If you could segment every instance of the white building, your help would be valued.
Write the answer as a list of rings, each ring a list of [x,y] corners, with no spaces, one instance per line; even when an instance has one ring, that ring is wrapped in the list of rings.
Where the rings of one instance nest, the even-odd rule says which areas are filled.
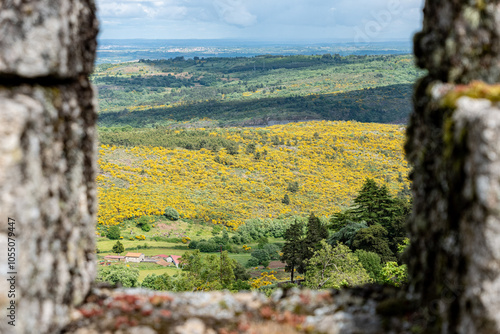
[[[125,255],[125,262],[133,262],[138,263],[144,260],[145,256],[143,253],[132,253],[130,252]]]

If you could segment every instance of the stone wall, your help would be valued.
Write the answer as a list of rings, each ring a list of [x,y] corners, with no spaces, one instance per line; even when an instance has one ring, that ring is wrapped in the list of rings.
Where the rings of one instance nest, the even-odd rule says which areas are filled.
[[[409,224],[411,239],[409,254],[410,291],[429,318],[429,332],[442,333],[500,333],[500,254],[500,136],[499,87],[488,85],[499,81],[500,69],[500,28],[499,11],[500,1],[435,1],[427,0],[423,31],[415,36],[415,50],[419,66],[428,70],[428,75],[416,84],[414,99],[415,110],[410,122],[406,147],[408,160],[415,166],[412,175],[414,199],[413,216]]]
[[[0,2],[0,246],[0,266],[0,308],[5,311],[7,301],[6,250],[8,217],[15,219],[15,237],[17,245],[16,282],[16,327],[8,326],[3,310],[0,325],[0,333],[54,333],[69,320],[70,306],[82,302],[95,276],[94,227],[96,208],[96,189],[94,181],[96,168],[96,101],[87,76],[92,71],[96,46],[97,21],[93,2],[86,0],[43,0],[31,1],[5,0]]]
[[[94,289],[85,302],[73,315],[72,323],[64,329],[62,333],[87,334],[114,333],[129,334],[161,334],[165,333],[184,334],[289,334],[308,333],[351,334],[418,333],[424,329],[425,319],[415,308],[413,304],[401,298],[394,298],[398,295],[394,289],[376,286],[365,287],[340,291],[315,291],[294,289],[276,292],[270,299],[257,292],[242,292],[237,294],[225,292],[164,293],[138,289]]]

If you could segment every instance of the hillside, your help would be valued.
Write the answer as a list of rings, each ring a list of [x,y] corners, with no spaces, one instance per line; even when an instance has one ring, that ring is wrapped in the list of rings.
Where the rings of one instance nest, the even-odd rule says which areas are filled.
[[[148,127],[207,118],[214,121],[213,126],[269,125],[276,121],[305,120],[354,120],[366,122],[405,123],[410,112],[412,84],[422,73],[414,67],[412,56],[343,56],[326,54],[319,56],[268,56],[225,58],[203,58],[185,59],[181,57],[165,60],[142,60],[138,62],[117,64],[101,64],[96,67],[92,79],[99,89],[99,103],[101,111],[99,121],[102,126],[119,126]]]
[[[282,218],[307,215],[311,212],[321,215],[329,216],[350,204],[367,176],[381,183],[387,183],[391,192],[395,194],[409,184],[406,178],[408,170],[403,154],[404,127],[372,123],[322,121],[273,126],[264,128],[192,129],[107,129],[100,130],[99,169],[98,184],[99,200],[98,223],[105,225],[118,224],[125,219],[145,215],[162,215],[166,207],[175,208],[183,218],[220,223],[234,228],[250,218]],[[289,197],[290,204],[284,203],[285,194]]]

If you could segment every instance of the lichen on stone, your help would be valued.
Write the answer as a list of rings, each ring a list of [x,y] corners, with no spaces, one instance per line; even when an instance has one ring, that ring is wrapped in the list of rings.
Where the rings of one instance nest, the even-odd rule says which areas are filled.
[[[441,106],[445,108],[455,109],[457,106],[457,101],[462,97],[468,97],[478,99],[486,99],[490,101],[495,103],[500,102],[500,84],[488,84],[484,82],[480,81],[474,81],[467,85],[457,85],[453,87],[455,88],[449,90],[447,94],[442,97],[441,102]]]

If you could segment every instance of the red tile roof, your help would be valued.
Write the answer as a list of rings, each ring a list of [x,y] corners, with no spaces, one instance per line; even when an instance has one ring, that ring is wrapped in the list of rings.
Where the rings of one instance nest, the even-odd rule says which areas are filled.
[[[170,256],[174,261],[175,263],[179,263],[180,261],[179,259],[183,256],[174,255],[170,255]]]
[[[155,263],[158,264],[162,266],[168,266],[171,264],[162,259],[159,260]]]

